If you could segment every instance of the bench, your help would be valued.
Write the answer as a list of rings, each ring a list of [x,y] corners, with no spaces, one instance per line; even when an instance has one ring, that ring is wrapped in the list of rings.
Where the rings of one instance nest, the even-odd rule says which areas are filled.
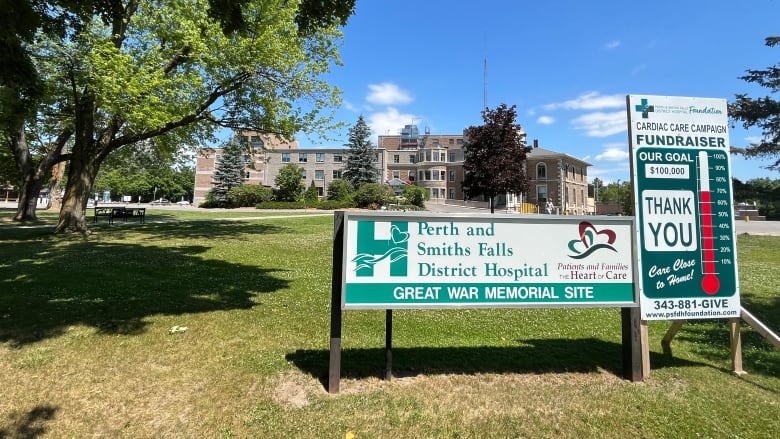
[[[120,218],[126,223],[128,218],[137,218],[140,224],[145,224],[145,212],[146,208],[136,207],[112,206],[95,206],[94,211],[93,222],[97,224],[99,217],[108,217],[108,224],[113,224],[113,220],[116,218]]]

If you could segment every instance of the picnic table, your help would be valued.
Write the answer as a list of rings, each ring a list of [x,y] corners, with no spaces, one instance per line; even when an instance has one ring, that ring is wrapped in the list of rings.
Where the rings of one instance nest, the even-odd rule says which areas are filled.
[[[127,222],[128,218],[133,219],[138,219],[140,224],[145,224],[145,212],[146,208],[142,207],[112,206],[95,206],[94,211],[93,222],[97,223],[100,217],[107,217],[109,224],[113,224],[114,219],[121,218],[123,222]]]

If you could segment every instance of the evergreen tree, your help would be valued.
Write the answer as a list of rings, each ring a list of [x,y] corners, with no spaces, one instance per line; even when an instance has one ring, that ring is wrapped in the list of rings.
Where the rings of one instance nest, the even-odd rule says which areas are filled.
[[[494,212],[494,197],[502,193],[522,193],[528,190],[529,184],[525,169],[526,154],[532,149],[525,145],[519,134],[521,127],[515,123],[516,111],[515,106],[509,107],[502,103],[496,110],[485,109],[482,114],[484,125],[478,126],[471,126],[465,130],[464,157],[464,169],[465,175],[463,186],[465,194],[470,197],[484,195],[490,199],[491,214]]]
[[[216,162],[212,183],[214,186],[211,192],[211,199],[219,203],[225,203],[227,200],[227,193],[234,187],[243,186],[245,167],[245,162],[243,157],[245,149],[238,137],[233,137],[228,143],[223,146],[222,154]]]
[[[343,178],[351,183],[356,188],[365,183],[377,183],[380,175],[375,165],[377,152],[370,140],[370,129],[364,120],[363,116],[360,115],[357,122],[353,127],[349,129],[349,141],[345,146],[349,147],[348,156],[343,174]]]
[[[733,120],[742,122],[745,129],[755,126],[762,128],[762,138],[759,143],[752,144],[743,149],[736,149],[732,151],[744,153],[748,157],[774,158],[775,162],[767,168],[780,171],[780,117],[780,100],[775,99],[771,94],[767,96],[754,99],[744,94],[737,94],[735,102],[729,103],[728,109],[729,115]],[[772,94],[777,94],[780,89],[780,63],[763,70],[747,70],[747,75],[740,77],[744,81],[757,84],[770,90]],[[780,36],[766,38],[766,46],[773,47],[780,44]]]

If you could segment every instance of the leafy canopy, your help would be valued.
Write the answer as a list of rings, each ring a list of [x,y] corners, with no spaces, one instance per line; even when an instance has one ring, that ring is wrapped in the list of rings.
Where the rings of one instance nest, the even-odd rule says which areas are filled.
[[[776,161],[767,168],[774,170],[780,170],[780,102],[777,95],[780,90],[780,63],[761,70],[747,70],[747,74],[739,78],[747,82],[757,84],[770,90],[770,94],[764,97],[752,98],[744,94],[737,94],[735,101],[729,104],[729,116],[735,121],[741,122],[744,128],[757,127],[762,130],[762,138],[758,143],[754,143],[740,151],[748,157],[772,158]],[[780,44],[780,36],[766,37],[766,46],[773,47]]]
[[[521,126],[515,122],[516,106],[509,107],[502,104],[494,110],[485,109],[482,114],[484,125],[468,127],[464,133],[464,176],[463,188],[466,195],[472,198],[482,195],[492,198],[501,193],[521,193],[527,191],[529,183],[525,170],[526,154],[531,150],[524,143],[520,135]]]

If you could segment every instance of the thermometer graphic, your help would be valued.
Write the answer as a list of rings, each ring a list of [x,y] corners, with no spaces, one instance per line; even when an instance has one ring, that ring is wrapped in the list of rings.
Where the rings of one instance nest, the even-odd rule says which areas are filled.
[[[698,155],[699,163],[699,197],[702,245],[702,257],[703,277],[701,282],[702,290],[707,294],[712,295],[716,294],[720,287],[720,283],[715,270],[715,256],[712,205],[710,186],[708,153],[705,151],[700,151]]]

